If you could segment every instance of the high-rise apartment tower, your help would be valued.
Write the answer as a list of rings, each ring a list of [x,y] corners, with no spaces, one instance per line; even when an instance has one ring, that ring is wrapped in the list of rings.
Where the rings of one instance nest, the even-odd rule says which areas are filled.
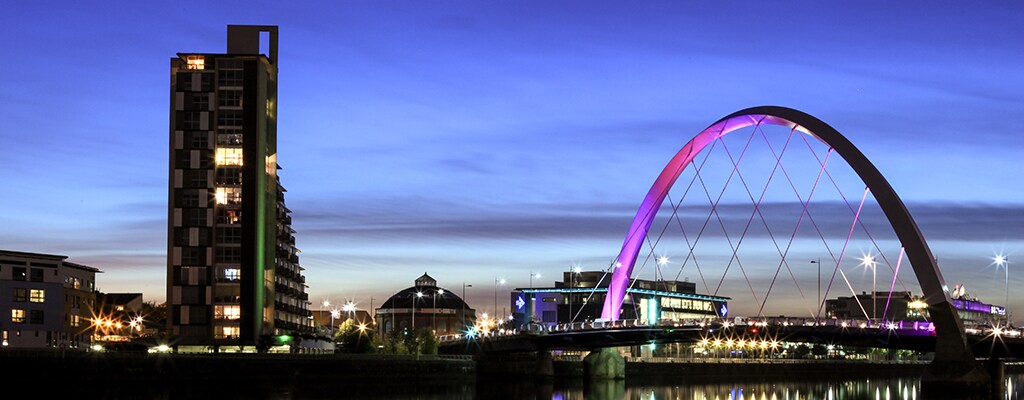
[[[180,53],[171,58],[169,192],[167,282],[168,328],[172,343],[178,346],[262,346],[274,344],[275,337],[312,333],[309,302],[291,228],[290,212],[284,205],[284,192],[277,175],[277,46],[278,30],[276,26],[228,25],[226,54]]]

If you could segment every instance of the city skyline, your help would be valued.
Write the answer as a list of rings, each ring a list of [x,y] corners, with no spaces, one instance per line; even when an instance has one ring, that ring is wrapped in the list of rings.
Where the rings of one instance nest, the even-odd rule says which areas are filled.
[[[985,301],[1002,302],[1004,277],[992,264],[993,256],[1008,256],[1012,269],[1024,239],[1024,185],[1017,174],[1024,143],[1013,134],[1023,123],[1007,117],[1022,109],[1018,23],[1020,6],[898,5],[872,10],[808,3],[786,10],[754,3],[723,5],[659,3],[626,7],[607,4],[530,2],[494,5],[454,2],[444,6],[390,2],[353,2],[308,9],[268,4],[258,12],[227,4],[205,5],[201,14],[188,11],[199,4],[148,5],[108,3],[102,6],[17,4],[3,19],[14,35],[8,76],[0,93],[8,126],[1,134],[13,162],[0,175],[12,196],[4,196],[0,249],[67,255],[72,261],[100,268],[99,289],[108,292],[144,292],[147,301],[163,302],[166,273],[167,60],[180,51],[219,52],[228,23],[280,26],[279,162],[314,309],[325,299],[378,306],[425,271],[458,295],[465,282],[469,302],[481,312],[489,310],[496,277],[507,279],[506,288],[526,287],[538,270],[548,284],[576,263],[588,270],[603,269],[616,254],[642,196],[671,155],[708,124],[738,109],[769,104],[801,109],[834,126],[864,151],[907,203],[942,266],[947,283],[964,283]],[[1024,297],[1010,296],[1011,312],[1024,306]],[[1021,281],[1011,268],[1006,285]]]

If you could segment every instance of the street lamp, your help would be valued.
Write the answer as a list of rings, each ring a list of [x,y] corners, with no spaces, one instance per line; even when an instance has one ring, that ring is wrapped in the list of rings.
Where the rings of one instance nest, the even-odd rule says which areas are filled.
[[[350,301],[349,301],[343,306],[342,310],[346,312],[348,315],[350,319],[355,319],[355,315],[356,307],[354,303]]]
[[[465,289],[468,287],[472,287],[472,285],[470,284],[466,284],[464,281],[462,288],[462,327],[465,328],[466,326],[465,310],[466,302],[466,298]]]
[[[334,323],[335,319],[340,317],[340,313],[338,309],[331,309],[330,311],[331,323],[331,334],[332,338],[333,338],[335,331],[334,327]]]
[[[541,274],[540,273],[536,273],[531,271],[530,276],[530,286],[531,290],[533,288],[533,284],[532,282],[534,277],[539,278],[537,279],[541,278]]]
[[[873,274],[872,297],[872,320],[876,319],[876,311],[877,305],[875,287],[876,289],[876,262],[874,257],[870,254],[861,258],[862,265],[866,267],[871,267]]]
[[[437,296],[439,295],[443,296],[444,294],[444,290],[442,289],[437,289],[434,294],[433,298],[432,327],[436,334],[436,316],[437,312],[436,305]]]
[[[423,293],[419,291],[418,290],[415,294],[415,298],[413,298],[412,311],[411,333],[415,336],[415,311],[416,301],[423,296]]]
[[[371,318],[371,325],[375,326],[376,325],[375,316],[375,311],[373,307],[374,302],[375,298],[371,296],[370,301],[370,306],[369,311]]]
[[[820,291],[821,287],[820,282],[821,284],[821,266],[820,257],[816,260],[811,260],[810,263],[817,264],[817,279],[818,277],[817,286],[817,300],[818,304],[816,306],[816,320],[819,318],[823,300],[822,300]]]
[[[581,273],[582,269],[579,265],[573,265],[570,272],[570,290],[568,294],[569,298],[568,304],[569,308],[568,322],[572,323],[574,319],[574,315],[572,311],[572,307],[573,293],[572,291],[575,287],[575,276]]]
[[[664,277],[663,272],[660,270],[671,262],[668,256],[663,255],[656,258],[656,263],[659,268],[655,272],[655,279],[657,283],[659,273],[661,275],[663,281]]]
[[[994,257],[994,261],[997,267],[1001,267],[1004,268],[1006,291],[1004,305],[1004,314],[1006,314],[1007,321],[1009,321],[1008,302],[1008,263],[1008,258],[999,254],[998,256]]]

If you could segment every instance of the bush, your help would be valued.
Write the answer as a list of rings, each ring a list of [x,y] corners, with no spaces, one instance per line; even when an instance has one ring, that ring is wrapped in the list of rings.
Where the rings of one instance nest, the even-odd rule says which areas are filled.
[[[371,353],[375,351],[373,340],[373,330],[366,328],[360,329],[354,320],[348,319],[339,327],[334,339],[336,352],[347,353]]]

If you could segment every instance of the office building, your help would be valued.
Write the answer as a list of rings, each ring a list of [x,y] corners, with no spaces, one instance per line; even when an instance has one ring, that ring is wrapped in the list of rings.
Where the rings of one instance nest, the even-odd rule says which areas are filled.
[[[922,297],[913,295],[907,291],[886,292],[878,291],[873,293],[863,292],[855,296],[843,296],[826,300],[826,317],[842,320],[873,320],[886,322],[891,321],[925,321],[930,320],[927,304]],[[964,285],[956,284],[951,294],[951,298],[958,315],[965,326],[990,326],[1007,323],[1006,307],[985,303],[967,293]]]
[[[279,183],[277,157],[277,87],[278,71],[276,26],[228,25],[226,54],[187,52],[170,59],[170,135],[167,266],[168,334],[172,345],[217,347],[227,345],[259,348],[275,342],[275,338],[312,334],[313,330],[306,285],[291,227],[290,211],[284,205],[284,189]]]
[[[594,321],[600,318],[607,293],[611,275],[602,271],[563,272],[563,279],[552,287],[518,288],[511,292],[510,306],[515,325],[520,326],[529,323],[549,325],[572,322]],[[715,318],[728,316],[728,297],[697,294],[695,283],[682,281],[656,281],[636,279],[627,290],[622,306],[620,319],[637,319],[644,323],[656,323],[660,321],[677,321]]]

